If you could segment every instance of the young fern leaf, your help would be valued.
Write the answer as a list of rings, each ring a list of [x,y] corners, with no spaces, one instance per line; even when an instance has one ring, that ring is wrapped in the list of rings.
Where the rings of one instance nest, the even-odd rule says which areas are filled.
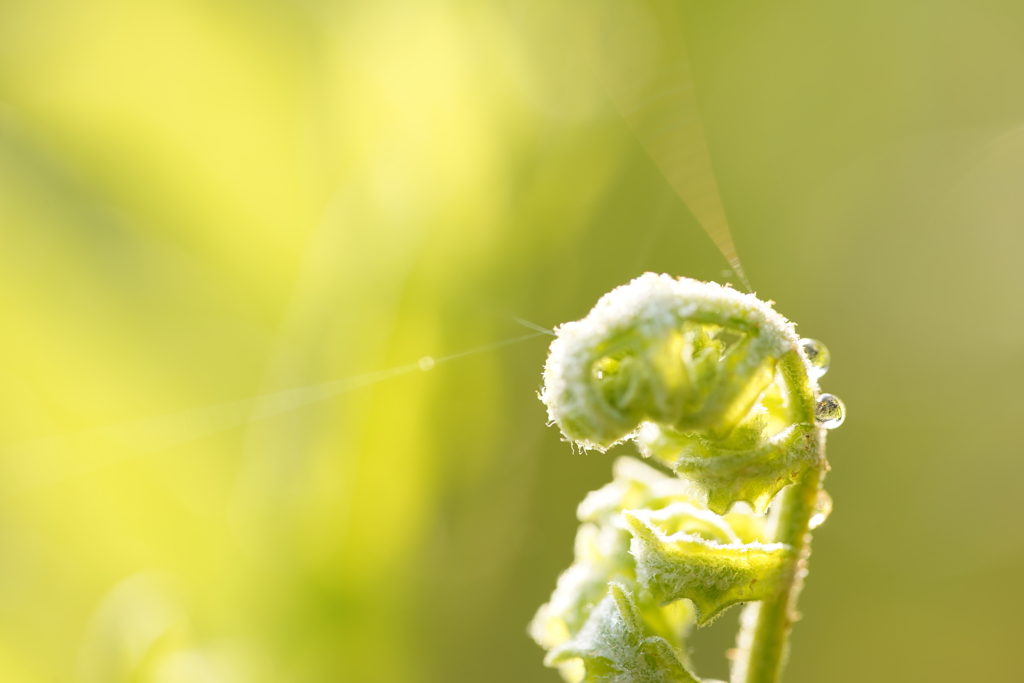
[[[666,435],[655,426],[642,431],[636,439],[642,453],[648,457],[655,455],[706,493],[708,509],[723,515],[735,501],[747,502],[758,514],[764,513],[769,503],[784,486],[795,483],[803,472],[820,464],[819,430],[816,425],[796,424],[769,438],[761,437],[751,443],[725,443],[703,438],[687,438]],[[755,419],[755,424],[764,421]]]
[[[583,681],[591,683],[700,683],[685,668],[678,652],[662,637],[651,634],[631,592],[622,584],[613,582],[608,585],[607,594],[595,608],[584,626],[574,638],[552,650],[545,661],[550,665],[566,664],[575,660],[581,660],[585,670]]]
[[[759,600],[775,594],[788,566],[792,549],[785,544],[739,543],[724,543],[681,532],[668,536],[653,523],[645,512],[627,512],[625,517],[633,534],[632,553],[636,559],[638,580],[661,602],[666,604],[685,598],[691,600],[696,608],[698,626],[709,623],[728,607],[738,603]]]
[[[543,399],[551,419],[568,439],[581,447],[604,450],[621,441],[635,440],[642,455],[675,471],[673,478],[628,457],[616,461],[614,482],[590,494],[579,507],[580,528],[574,564],[562,575],[550,601],[539,609],[530,632],[549,653],[545,663],[558,667],[567,681],[634,683],[653,681],[697,681],[687,660],[684,639],[690,627],[708,624],[731,605],[747,602],[732,683],[778,683],[808,548],[809,530],[825,519],[828,497],[819,487],[828,465],[824,454],[825,430],[842,424],[842,402],[820,392],[816,381],[828,368],[828,352],[820,343],[797,337],[793,326],[764,301],[721,285],[648,273],[603,297],[585,319],[559,326],[544,372]]]

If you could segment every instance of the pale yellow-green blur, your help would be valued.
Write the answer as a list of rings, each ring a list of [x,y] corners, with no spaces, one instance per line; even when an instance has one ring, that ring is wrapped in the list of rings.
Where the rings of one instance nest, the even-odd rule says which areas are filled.
[[[0,681],[7,683],[512,683],[557,681],[525,627],[571,559],[577,502],[611,479],[612,455],[572,453],[536,400],[548,340],[543,334],[502,346],[489,346],[532,333],[516,317],[547,328],[583,316],[601,294],[647,270],[740,283],[609,99],[607,73],[623,46],[585,35],[579,0],[151,0],[0,0]],[[676,8],[711,157],[738,253],[755,291],[833,352],[828,387],[847,403],[847,421],[829,440],[834,513],[817,534],[786,682],[1021,680],[1024,532],[1018,502],[1024,474],[1024,264],[1024,6],[1007,2],[736,2],[680,0]],[[697,672],[724,679],[735,610],[694,637]],[[622,16],[661,22],[633,6]]]

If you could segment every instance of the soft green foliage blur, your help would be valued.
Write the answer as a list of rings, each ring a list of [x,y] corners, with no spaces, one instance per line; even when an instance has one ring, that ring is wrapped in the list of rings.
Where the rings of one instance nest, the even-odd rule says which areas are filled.
[[[315,0],[2,0],[0,9],[0,681],[132,683],[558,681],[524,628],[571,557],[577,501],[611,479],[611,455],[573,453],[550,427],[536,395],[546,351],[544,336],[383,379],[260,400],[255,397],[439,358],[528,333],[514,317],[549,326],[582,317],[601,294],[647,270],[719,280],[726,263],[609,102],[591,53],[576,39],[573,3],[520,0],[321,2]],[[681,2],[678,6],[713,164],[740,257],[755,290],[833,352],[828,384],[849,406],[847,422],[828,444],[835,512],[817,534],[786,682],[1017,680],[1022,677],[1024,531],[1017,502],[1024,470],[1018,418],[1024,407],[1024,5],[1011,2]],[[734,629],[727,616],[695,638],[693,655],[711,677]]]

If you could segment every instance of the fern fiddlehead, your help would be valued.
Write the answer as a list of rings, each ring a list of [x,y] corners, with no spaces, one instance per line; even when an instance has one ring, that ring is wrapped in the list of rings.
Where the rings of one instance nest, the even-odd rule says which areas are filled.
[[[674,477],[629,457],[616,460],[613,481],[581,503],[574,564],[560,577],[550,601],[541,607],[529,628],[534,639],[549,651],[545,663],[558,668],[569,683],[696,683],[683,642],[691,628],[709,623],[733,604],[746,603],[731,672],[732,683],[777,683],[787,654],[789,633],[806,567],[810,529],[823,521],[831,504],[820,485],[828,466],[824,451],[825,430],[841,425],[844,407],[837,397],[821,393],[816,380],[828,369],[828,351],[817,341],[798,338],[793,325],[757,297],[715,284],[648,273],[604,296],[584,319],[559,326],[546,366],[542,396],[552,420],[571,443],[603,451],[617,443],[633,439],[643,456],[676,473]]]

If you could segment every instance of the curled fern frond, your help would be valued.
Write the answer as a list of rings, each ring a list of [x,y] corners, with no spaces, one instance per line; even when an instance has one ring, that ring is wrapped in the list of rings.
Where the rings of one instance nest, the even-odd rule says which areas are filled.
[[[818,366],[811,363],[793,325],[765,302],[722,285],[648,273],[602,297],[585,319],[559,326],[544,372],[545,385],[541,396],[551,417],[568,439],[586,448],[604,450],[624,439],[636,439],[644,455],[657,457],[703,490],[713,511],[724,513],[734,502],[745,501],[760,512],[782,487],[793,482],[816,463],[818,423],[815,417]]]
[[[773,310],[771,304],[721,285],[647,273],[602,297],[585,319],[559,326],[545,369],[542,397],[551,419],[567,439],[580,447],[604,450],[622,441],[635,440],[641,454],[679,475],[673,478],[628,457],[616,461],[614,482],[590,494],[580,506],[576,558],[532,623],[531,634],[549,652],[546,663],[559,667],[567,681],[634,683],[653,681],[699,681],[690,670],[683,642],[689,627],[707,625],[731,605],[748,602],[761,606],[747,618],[733,683],[777,683],[811,529],[825,519],[831,502],[819,485],[828,466],[824,453],[825,431],[842,423],[843,403],[820,390],[816,381],[828,369],[829,353],[820,342],[797,337],[794,325]]]

